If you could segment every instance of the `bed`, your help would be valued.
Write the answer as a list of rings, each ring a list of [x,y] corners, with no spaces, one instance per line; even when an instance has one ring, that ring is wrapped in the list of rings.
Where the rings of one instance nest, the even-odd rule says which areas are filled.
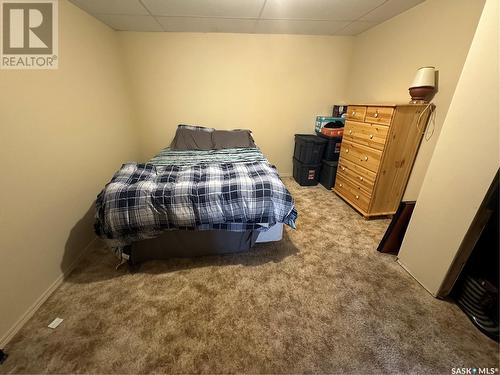
[[[172,144],[146,163],[125,163],[97,197],[95,231],[120,258],[134,264],[153,259],[163,259],[171,257],[186,257],[247,251],[256,243],[281,240],[284,224],[294,228],[297,214],[292,197],[281,180],[275,167],[271,165],[251,138],[249,145],[231,142],[226,142],[225,146],[248,146],[244,147],[223,147],[213,140],[215,130],[204,130],[209,128],[180,125]],[[197,137],[199,131],[212,133],[209,138],[206,133],[206,146],[199,140],[185,147],[174,147],[181,130],[191,132]]]

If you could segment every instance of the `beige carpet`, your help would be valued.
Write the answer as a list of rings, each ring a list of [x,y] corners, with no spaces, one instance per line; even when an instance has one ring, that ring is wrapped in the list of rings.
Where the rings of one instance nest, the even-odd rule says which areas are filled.
[[[130,274],[124,269],[115,272],[116,259],[100,244],[93,249],[60,288],[48,300],[7,347],[10,357],[0,368],[0,372],[27,373],[368,373],[389,373],[450,374],[453,367],[498,367],[498,345],[480,333],[454,304],[434,299],[396,263],[394,257],[377,253],[375,249],[388,224],[387,220],[365,221],[332,193],[322,187],[302,188],[290,179],[285,180],[295,198],[300,215],[296,232],[288,229],[281,243],[260,245],[248,254],[146,263],[137,274]],[[55,331],[46,327],[54,317],[63,317],[64,321]]]

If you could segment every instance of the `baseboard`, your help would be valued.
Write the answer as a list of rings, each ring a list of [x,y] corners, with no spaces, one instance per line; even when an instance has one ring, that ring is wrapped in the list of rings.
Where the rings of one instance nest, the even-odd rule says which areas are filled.
[[[94,237],[85,247],[67,269],[65,272],[61,273],[58,277],[27,310],[18,320],[7,332],[4,336],[0,338],[0,348],[5,348],[9,342],[19,331],[24,325],[34,314],[40,307],[50,296],[62,283],[65,278],[72,272],[80,260],[87,251],[94,243],[98,237]]]

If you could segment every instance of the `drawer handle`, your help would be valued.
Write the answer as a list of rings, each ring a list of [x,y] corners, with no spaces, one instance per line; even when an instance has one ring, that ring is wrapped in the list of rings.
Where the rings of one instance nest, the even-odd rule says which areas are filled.
[[[341,167],[342,171],[345,171],[345,167]]]
[[[370,134],[369,137],[371,139],[373,139],[373,134]]]
[[[357,198],[355,199],[359,199],[359,195],[354,196]]]
[[[356,113],[356,111],[352,111],[352,117],[354,117]]]
[[[377,109],[374,115],[375,118],[378,118],[379,112],[378,114],[378,110]]]
[[[360,160],[364,161],[362,160],[367,161],[368,159],[368,157],[366,156]]]
[[[352,134],[352,130],[349,130],[349,134],[351,135]]]
[[[338,186],[343,187],[343,184],[341,183],[338,184],[340,185]]]
[[[348,153],[349,151],[349,149],[346,149],[345,152]]]
[[[363,177],[359,177],[360,181],[363,181]]]

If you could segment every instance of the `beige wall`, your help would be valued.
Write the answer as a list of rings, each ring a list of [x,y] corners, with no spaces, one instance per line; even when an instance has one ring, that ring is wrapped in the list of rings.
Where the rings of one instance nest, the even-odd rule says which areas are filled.
[[[424,65],[435,65],[440,71],[440,89],[434,101],[437,106],[434,134],[422,144],[405,196],[406,201],[416,199],[466,56],[483,4],[483,0],[428,0],[418,6],[356,37],[186,33],[150,33],[120,32],[119,36],[127,69],[127,75],[137,112],[140,129],[141,159],[146,160],[171,142],[177,123],[191,123],[222,128],[252,128],[258,145],[284,176],[292,173],[293,133],[312,133],[315,114],[329,115],[332,103],[355,102],[407,102],[409,98],[407,89],[418,67]]]
[[[488,0],[475,35],[447,115],[421,190],[418,201],[399,254],[399,262],[427,289],[433,294],[437,294],[462,241],[499,167],[499,67],[498,0]],[[471,107],[479,109],[470,114]]]
[[[429,140],[423,140],[404,198],[406,200],[416,200],[422,182],[451,100],[483,6],[484,0],[429,0],[359,35],[355,39],[352,67],[349,74],[348,97],[349,102],[408,102],[410,98],[407,90],[418,67],[431,65],[439,69],[439,90],[434,99],[437,109],[434,133]],[[429,130],[434,126],[430,123]]]
[[[281,174],[292,174],[293,137],[294,133],[313,133],[315,115],[327,115],[331,113],[332,104],[344,100],[348,78],[352,41],[352,37],[231,34],[173,33],[148,33],[120,32],[120,36],[134,99],[138,106],[142,158],[147,159],[169,144],[179,123],[197,124],[221,128],[249,128],[253,130],[256,141],[270,161],[277,166]]]
[[[138,155],[132,128],[133,123],[117,48],[117,34],[67,1],[60,1],[59,15],[60,57],[59,69],[52,71],[12,71],[0,70],[0,158],[2,165],[0,204],[0,341],[38,298],[51,286],[93,238],[91,206],[98,192],[123,161],[136,159]]]

